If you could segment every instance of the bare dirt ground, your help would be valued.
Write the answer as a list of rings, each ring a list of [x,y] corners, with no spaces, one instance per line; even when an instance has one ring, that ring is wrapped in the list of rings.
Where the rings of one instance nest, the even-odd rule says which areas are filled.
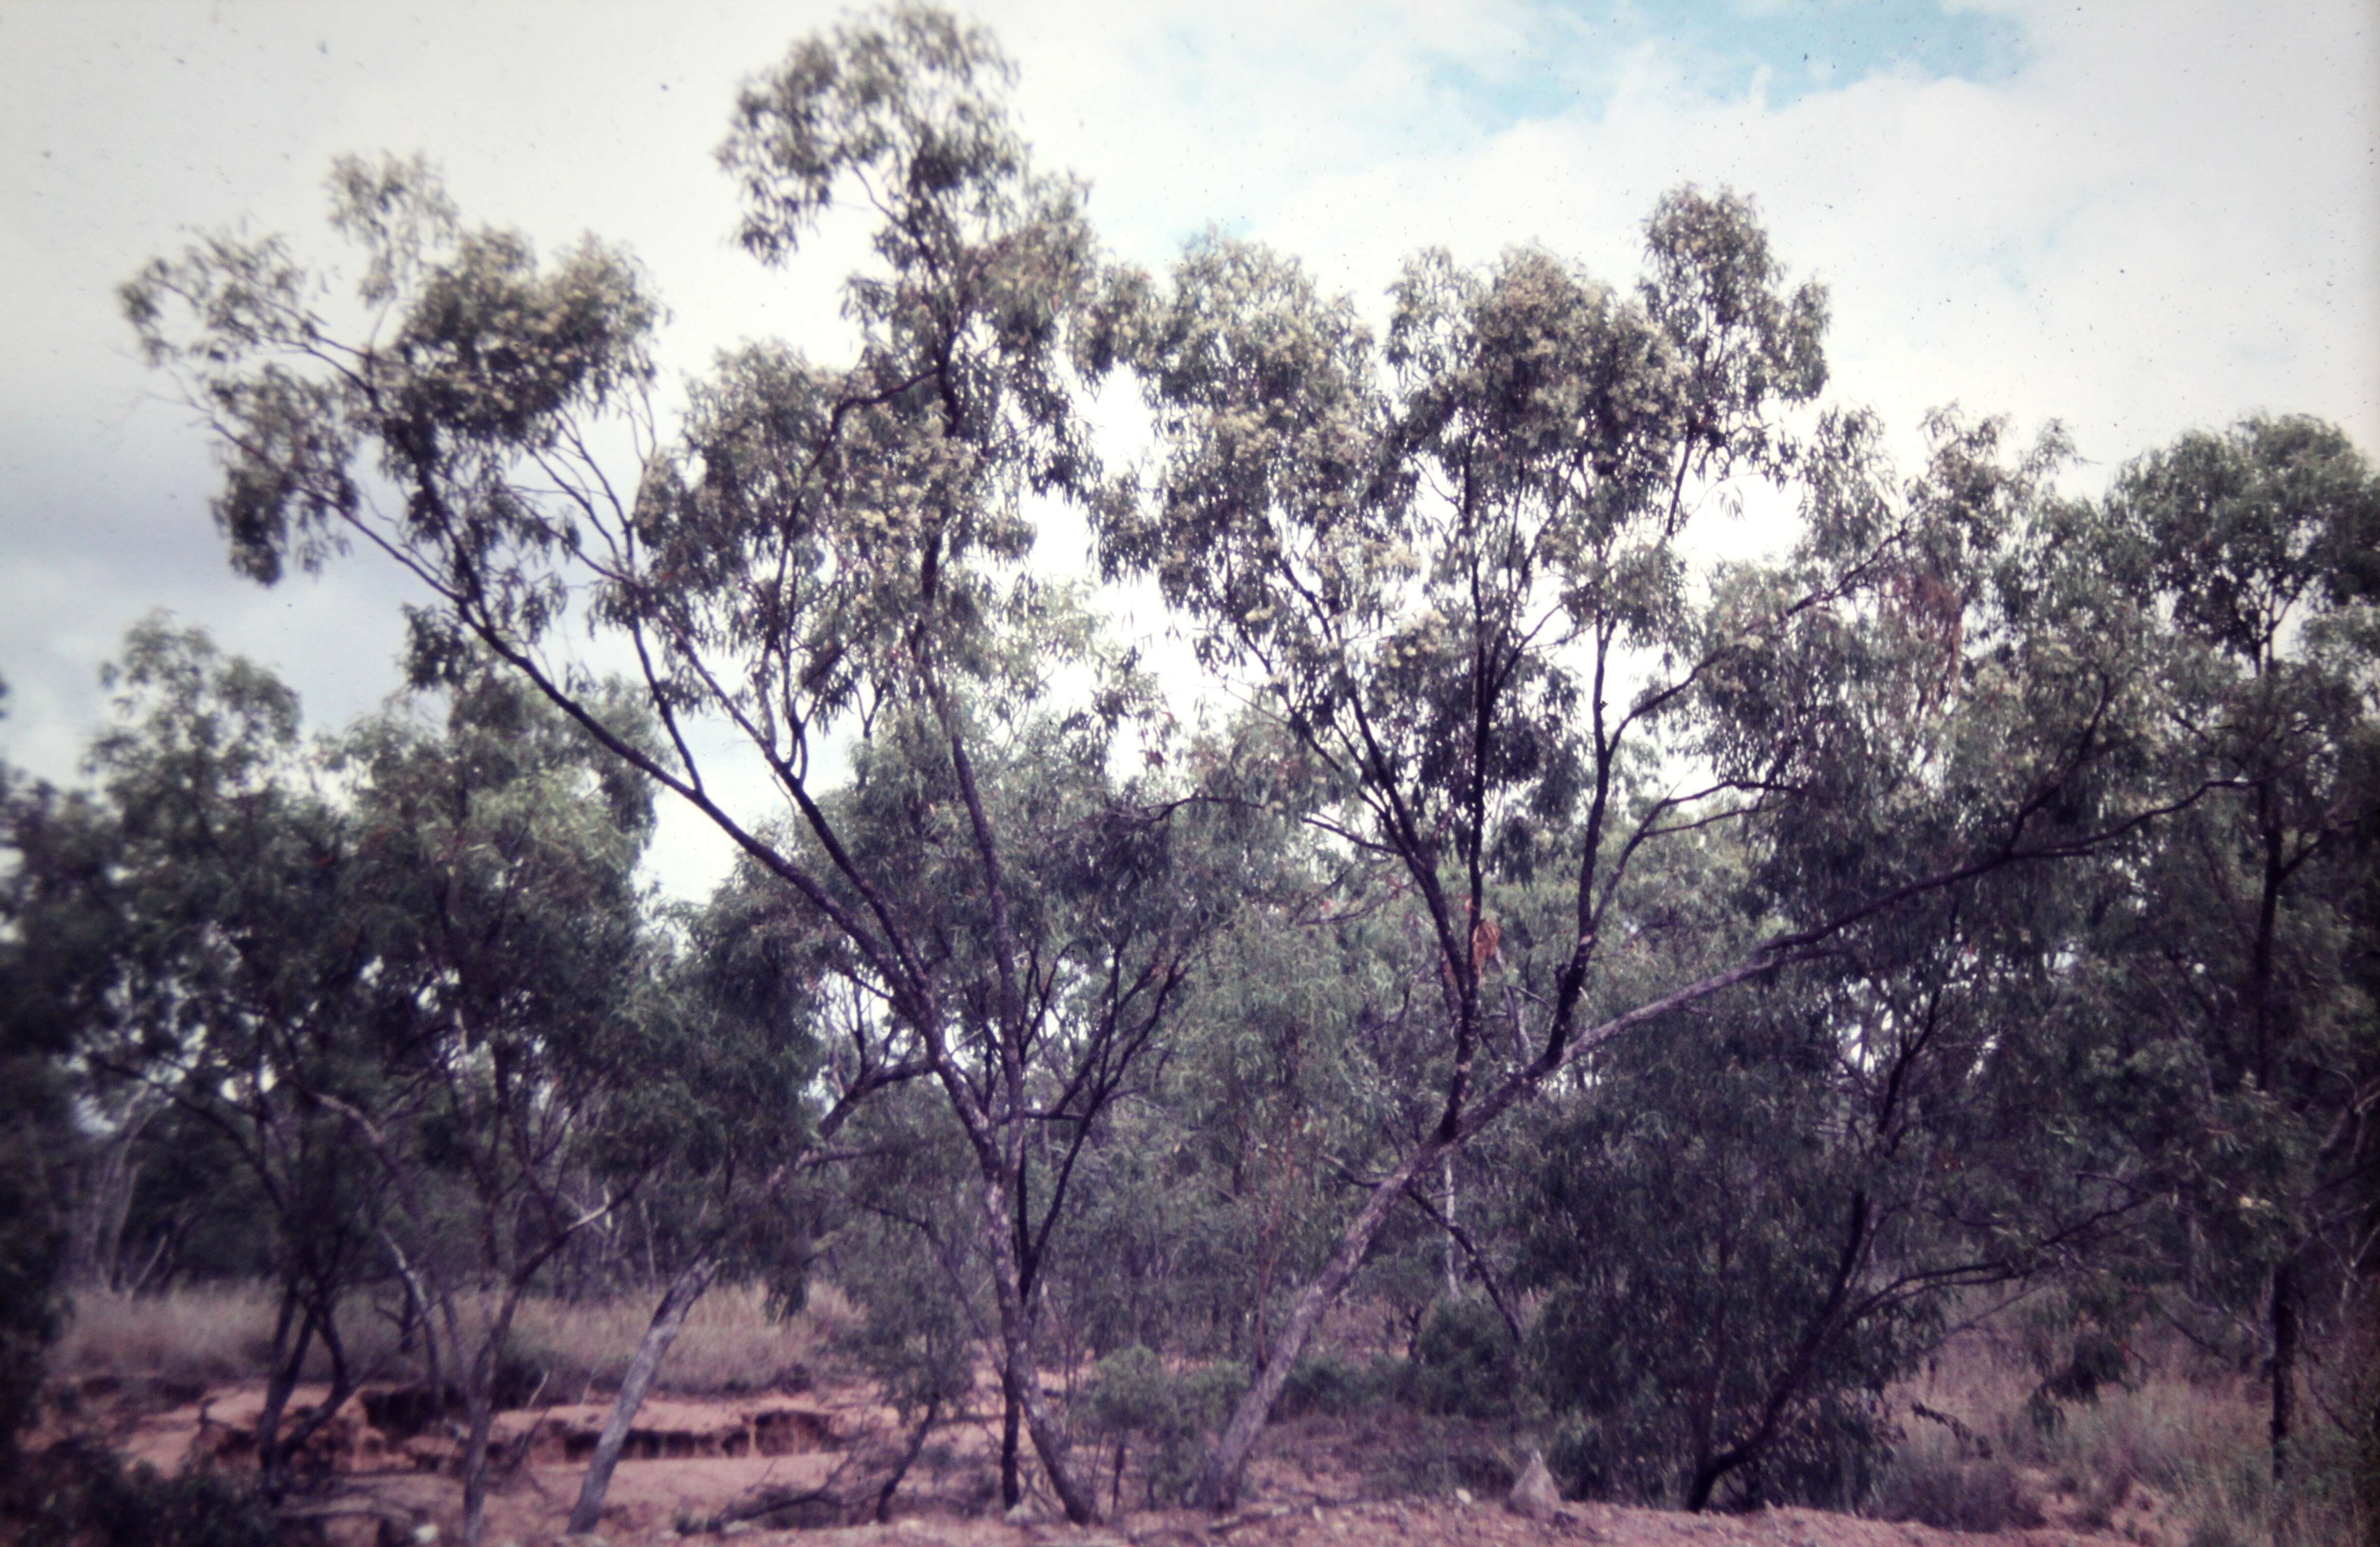
[[[2032,1478],[2043,1527],[1995,1533],[1960,1533],[1797,1508],[1705,1516],[1596,1504],[1566,1504],[1550,1522],[1522,1517],[1504,1504],[1513,1461],[1475,1432],[1399,1413],[1280,1425],[1253,1471],[1248,1503],[1231,1516],[1135,1507],[1145,1485],[1086,1453],[1111,1517],[1095,1529],[1068,1527],[1038,1495],[1014,1518],[1000,1514],[993,1494],[996,1414],[986,1404],[937,1430],[898,1492],[890,1524],[861,1526],[904,1440],[893,1415],[860,1387],[826,1387],[722,1399],[658,1398],[646,1404],[613,1480],[599,1538],[604,1547],[734,1537],[741,1547],[780,1542],[960,1547],[1129,1543],[1281,1547],[1381,1541],[1439,1547],[1470,1544],[1599,1543],[1606,1547],[1988,1547],[2181,1546],[2183,1533],[2149,1490],[2134,1488],[2096,1533],[2078,1528],[2081,1504]],[[460,1503],[452,1441],[397,1387],[364,1392],[320,1431],[306,1458],[317,1483],[300,1503],[328,1547],[456,1541]],[[516,1547],[561,1543],[563,1529],[608,1407],[589,1403],[503,1414],[496,1428],[499,1462],[484,1541]],[[78,1427],[164,1470],[197,1456],[237,1468],[262,1395],[255,1386],[227,1386],[204,1393],[107,1391],[88,1394]],[[300,1388],[293,1405],[321,1402],[326,1391]]]

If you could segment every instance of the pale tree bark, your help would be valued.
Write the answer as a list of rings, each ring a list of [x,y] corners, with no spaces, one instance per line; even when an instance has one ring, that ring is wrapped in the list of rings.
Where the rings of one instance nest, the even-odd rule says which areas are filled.
[[[633,1422],[691,1308],[709,1288],[721,1266],[715,1259],[703,1258],[687,1266],[669,1285],[626,1370],[611,1413],[601,1434],[566,1529],[571,1535],[592,1532],[600,1520],[610,1480]]]
[[[1373,1239],[1404,1187],[1447,1151],[1445,1142],[1433,1137],[1407,1155],[1388,1176],[1373,1186],[1354,1218],[1344,1229],[1322,1270],[1298,1295],[1268,1350],[1255,1382],[1233,1409],[1199,1480],[1197,1497],[1201,1506],[1217,1510],[1228,1508],[1236,1499],[1249,1454],[1267,1423],[1295,1362],[1322,1315],[1335,1303],[1362,1264]]]
[[[166,1107],[166,1100],[141,1087],[134,1091],[113,1130],[79,1178],[69,1231],[68,1255],[65,1276],[74,1285],[103,1287],[118,1294],[135,1288],[122,1261],[122,1242],[140,1168],[131,1155],[151,1120]]]
[[[1209,1509],[1229,1508],[1238,1498],[1247,1462],[1294,1365],[1321,1318],[1355,1277],[1379,1229],[1402,1194],[1511,1107],[1535,1095],[1550,1076],[1574,1060],[1660,1017],[1742,982],[1809,958],[1808,952],[1771,954],[1709,976],[1594,1028],[1577,1038],[1558,1040],[1533,1063],[1513,1073],[1455,1121],[1432,1132],[1370,1187],[1363,1203],[1344,1228],[1320,1272],[1300,1292],[1268,1350],[1256,1380],[1233,1409],[1199,1477],[1196,1502]]]
[[[1075,1477],[1065,1436],[1050,1411],[1041,1387],[1028,1310],[1023,1290],[1021,1262],[1012,1233],[1012,1216],[1007,1189],[995,1178],[984,1187],[985,1236],[994,1249],[993,1274],[1006,1383],[1013,1392],[1043,1470],[1068,1519],[1076,1524],[1091,1524],[1099,1518],[1095,1498]]]
[[[1457,1200],[1453,1157],[1451,1152],[1440,1159],[1440,1189],[1445,1237],[1441,1244],[1442,1295],[1451,1301],[1459,1294]]]

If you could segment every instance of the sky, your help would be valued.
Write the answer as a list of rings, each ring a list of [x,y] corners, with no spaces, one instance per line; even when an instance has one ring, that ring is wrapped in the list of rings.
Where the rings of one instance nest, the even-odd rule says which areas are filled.
[[[1533,243],[1621,285],[1636,276],[1644,218],[1663,191],[1689,181],[1750,195],[1790,270],[1830,287],[1832,399],[1877,408],[1908,456],[1929,408],[2006,414],[2026,436],[2058,420],[2076,442],[2082,492],[2177,434],[2258,411],[2315,413],[2380,452],[2380,0],[1595,0],[1003,1],[956,9],[989,25],[1018,65],[1017,114],[1042,165],[1087,178],[1093,220],[1117,254],[1156,269],[1209,226],[1280,247],[1375,315],[1402,258],[1430,245],[1472,263]],[[115,291],[144,261],[225,225],[288,233],[302,253],[329,255],[322,181],[340,152],[418,150],[442,167],[466,218],[519,228],[550,251],[590,231],[633,250],[670,307],[662,369],[681,381],[742,338],[787,337],[831,357],[843,336],[834,294],[856,238],[831,236],[787,271],[763,271],[732,249],[733,191],[711,163],[736,85],[846,9],[796,0],[755,4],[252,4],[236,0],[0,0],[0,759],[67,782],[106,709],[98,674],[136,619],[161,606],[290,680],[317,728],[340,726],[393,691],[406,586],[363,556],[264,590],[232,575],[207,511],[215,476],[203,435],[135,353]],[[675,892],[698,893],[725,863],[720,847],[678,813],[665,817],[654,873]]]

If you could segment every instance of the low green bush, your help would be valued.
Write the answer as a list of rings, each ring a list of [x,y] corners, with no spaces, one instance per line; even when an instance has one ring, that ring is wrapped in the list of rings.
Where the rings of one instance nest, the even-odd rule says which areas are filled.
[[[1430,1310],[1415,1343],[1414,1357],[1404,1372],[1402,1395],[1414,1405],[1429,1414],[1486,1419],[1511,1413],[1517,1387],[1516,1350],[1499,1313],[1482,1299],[1467,1298],[1439,1300]]]
[[[1233,1360],[1219,1360],[1176,1371],[1148,1347],[1135,1344],[1104,1357],[1095,1367],[1083,1408],[1092,1429],[1117,1444],[1116,1484],[1120,1489],[1127,1450],[1135,1438],[1148,1445],[1146,1494],[1150,1504],[1183,1498],[1193,1481],[1208,1434],[1216,1430],[1247,1384],[1247,1370]]]
[[[1311,1415],[1342,1417],[1382,1399],[1390,1393],[1397,1377],[1397,1367],[1358,1363],[1328,1351],[1301,1358],[1287,1375],[1276,1410],[1281,1419]]]
[[[201,1466],[165,1475],[143,1462],[128,1466],[119,1456],[99,1445],[67,1443],[23,1459],[23,1467],[9,1491],[8,1512],[16,1515],[18,1547],[273,1547],[279,1535],[279,1520],[252,1479],[227,1475]]]

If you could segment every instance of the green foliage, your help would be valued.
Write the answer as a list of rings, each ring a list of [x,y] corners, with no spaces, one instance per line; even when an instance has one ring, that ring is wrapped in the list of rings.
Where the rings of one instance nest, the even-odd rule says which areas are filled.
[[[2102,1391],[2127,1387],[2138,1374],[2137,1363],[2125,1338],[2138,1307],[2085,1293],[2051,1295],[2020,1313],[2019,1323],[2024,1335],[2026,1357],[2041,1382],[2027,1403],[2028,1417],[2039,1430],[2054,1431],[2063,1420],[2058,1406],[2096,1404]]]
[[[918,1227],[902,1220],[864,1214],[831,1237],[830,1249],[840,1280],[863,1314],[837,1345],[867,1372],[905,1423],[930,1410],[954,1412],[975,1391],[977,1349],[966,1320],[973,1310],[966,1295],[975,1285],[953,1285],[933,1250],[919,1250]],[[911,1210],[921,1210],[924,1200],[913,1194],[904,1200]]]
[[[1289,1419],[1310,1414],[1339,1418],[1379,1401],[1396,1387],[1396,1370],[1358,1364],[1333,1351],[1323,1350],[1304,1355],[1289,1373],[1280,1401],[1281,1415]]]
[[[1424,1321],[1402,1386],[1409,1401],[1431,1414],[1486,1419],[1510,1415],[1515,1402],[1518,1353],[1498,1312],[1481,1297],[1438,1300]]]
[[[1175,1370],[1148,1346],[1135,1344],[1104,1357],[1095,1365],[1084,1411],[1095,1430],[1122,1443],[1135,1436],[1155,1448],[1148,1465],[1147,1491],[1150,1504],[1178,1500],[1190,1484],[1207,1436],[1216,1427],[1248,1383],[1245,1368],[1232,1360],[1216,1360]]]
[[[110,1451],[69,1442],[48,1449],[5,1486],[18,1517],[17,1541],[24,1547],[271,1547],[281,1540],[280,1525],[272,1506],[255,1482],[199,1467],[165,1476],[145,1463],[128,1464]]]
[[[625,1198],[650,1206],[652,1255],[801,1280],[812,1247],[841,1261],[867,1315],[854,1349],[910,1412],[953,1398],[969,1339],[996,1350],[1072,1515],[1087,1515],[1032,1370],[1042,1345],[1099,1364],[1096,1421],[1178,1460],[1227,1387],[1247,1388],[1209,1484],[1220,1503],[1269,1400],[1343,1406],[1364,1383],[1301,1358],[1303,1331],[1351,1286],[1408,1319],[1413,1401],[1439,1415],[1504,1413],[1519,1383],[1503,1320],[1447,1279],[1516,1277],[1541,1296],[1524,1361],[1564,1432],[1557,1459],[1587,1489],[1682,1500],[1858,1497],[1887,1439],[1878,1395],[1924,1348],[1945,1290],[2066,1273],[2114,1294],[2153,1286],[2203,1337],[2266,1316],[2284,1429],[2303,1314],[2371,1280],[2380,759],[2373,703],[2380,484],[2335,429],[2261,418],[2151,454],[2096,502],[2060,493],[2070,446],[1942,411],[1913,472],[1891,467],[1875,415],[1824,406],[1826,291],[1792,280],[1744,197],[1682,187],[1649,212],[1643,274],[1617,287],[1544,250],[1405,263],[1380,337],[1284,255],[1217,237],[1193,242],[1163,284],[1107,262],[1075,181],[1034,168],[991,39],[933,8],[901,5],[806,40],[739,93],[722,149],[749,252],[785,263],[844,210],[875,223],[844,295],[856,348],[832,363],[765,341],[723,355],[665,430],[650,398],[659,305],[630,259],[590,239],[543,263],[518,234],[465,224],[422,161],[339,162],[330,215],[353,272],[309,265],[282,239],[218,236],[143,270],[122,298],[142,347],[211,421],[225,471],[213,509],[238,567],[266,582],[362,539],[421,581],[411,661],[444,721],[385,715],[310,759],[285,688],[159,623],[135,634],[92,792],[11,794],[6,1045],[168,1087],[182,1110],[141,1140],[246,1169],[276,1221],[271,1265],[313,1334],[387,1241],[417,1281],[528,1283]],[[1153,579],[1238,722],[1183,733],[1141,664],[1032,563],[1037,499],[1082,510],[1108,577]],[[714,821],[748,860],[710,906],[657,930],[634,879],[659,785]],[[1694,526],[1756,481],[1799,507],[1796,539],[1775,562],[1703,564]],[[1141,477],[1108,474],[1087,404],[1117,365],[1135,372],[1159,439]],[[727,811],[698,722],[733,727],[786,806],[774,827]],[[152,1186],[130,1216],[197,1268],[233,1261],[196,1198]],[[2045,1412],[2123,1376],[2112,1320],[2040,1370]],[[628,688],[596,683],[555,627],[576,610],[638,667]],[[805,1175],[806,1151],[849,1140],[848,1173]]]
[[[43,877],[23,861],[28,848],[41,847],[35,834],[52,820],[57,806],[48,791],[22,788],[15,770],[0,761],[0,834],[15,861],[0,871],[0,1463],[16,1456],[18,1434],[38,1416],[47,1348],[59,1333],[64,1309],[58,1281],[66,1256],[67,1229],[56,1202],[55,1173],[79,1147],[70,1120],[67,1083],[54,1060],[72,1046],[73,1025],[59,1015],[56,1001],[35,985],[52,968],[37,938],[27,938],[27,915],[42,907]],[[0,680],[0,704],[5,704],[7,684]]]
[[[1534,1369],[1561,1428],[1550,1459],[1586,1494],[1703,1504],[1718,1494],[1839,1504],[1860,1498],[1891,1436],[1880,1402],[1885,1384],[1912,1366],[1935,1319],[1921,1288],[1938,1256],[1956,1262],[1974,1245],[1930,1219],[1931,1166],[1895,1165],[1891,1150],[1859,1141],[1870,1120],[1899,1144],[1917,1115],[1862,1115],[1843,1101],[1864,1084],[1829,1047],[1823,1023],[1796,1025],[1783,993],[1741,1016],[1683,1017],[1662,1038],[1610,1063],[1595,1090],[1573,1102],[1545,1136],[1539,1211],[1523,1258],[1523,1280],[1547,1294],[1532,1335]]]
[[[15,1455],[18,1436],[37,1416],[48,1347],[60,1329],[64,1308],[56,1283],[65,1256],[66,1230],[55,1203],[52,1177],[72,1139],[59,1077],[44,1062],[18,1050],[0,1051],[0,1461]]]
[[[107,681],[117,689],[115,724],[93,744],[94,788],[62,796],[39,791],[13,826],[12,943],[34,967],[9,996],[11,1014],[42,1019],[60,1049],[70,1047],[93,1126],[92,1157],[135,1163],[196,1129],[209,1135],[151,1169],[187,1198],[160,1214],[119,1194],[83,1188],[76,1224],[85,1272],[112,1276],[122,1255],[108,1210],[167,1233],[155,1252],[214,1231],[219,1244],[237,1229],[229,1267],[270,1275],[289,1313],[273,1346],[274,1379],[291,1381],[313,1346],[328,1347],[337,1380],[346,1376],[337,1334],[337,1305],[370,1270],[379,1180],[359,1139],[323,1100],[370,1100],[371,1076],[355,1055],[364,965],[344,820],[310,775],[294,696],[267,672],[217,652],[202,632],[152,618],[135,627]]]

